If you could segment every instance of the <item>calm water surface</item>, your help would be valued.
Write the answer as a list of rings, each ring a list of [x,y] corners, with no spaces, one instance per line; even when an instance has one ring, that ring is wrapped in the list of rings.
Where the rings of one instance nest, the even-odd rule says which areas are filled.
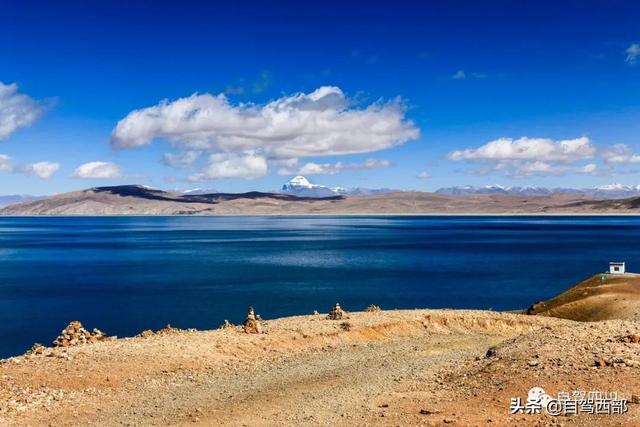
[[[22,353],[35,342],[50,343],[70,320],[80,320],[89,328],[97,327],[112,335],[129,336],[148,328],[160,328],[169,323],[176,327],[215,328],[225,319],[240,323],[248,305],[253,305],[264,318],[324,311],[338,300],[347,310],[358,310],[373,302],[385,308],[469,308],[505,310],[523,308],[538,300],[548,298],[589,275],[604,270],[609,260],[626,260],[629,271],[640,270],[640,218],[586,217],[205,217],[0,218],[0,357]]]

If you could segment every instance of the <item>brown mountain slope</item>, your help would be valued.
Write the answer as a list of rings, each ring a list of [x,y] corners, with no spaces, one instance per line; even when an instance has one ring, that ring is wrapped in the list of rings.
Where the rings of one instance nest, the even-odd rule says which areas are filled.
[[[584,281],[553,298],[549,300],[537,303],[531,306],[527,313],[581,321],[594,321],[618,319],[625,320],[640,320],[640,275],[632,274],[617,275],[605,274],[605,280],[601,282],[601,275],[596,275]]]
[[[134,185],[111,187],[99,187],[86,190],[56,195],[41,200],[13,205],[0,209],[0,215],[221,215],[227,214],[250,215],[315,214],[503,214],[588,213],[629,213],[640,212],[640,208],[636,199],[612,200],[598,200],[572,195],[527,196],[491,195],[452,196],[425,192],[401,192],[364,196],[339,196],[319,199],[298,197],[284,194],[253,192],[234,194],[222,193],[198,195],[181,195]]]

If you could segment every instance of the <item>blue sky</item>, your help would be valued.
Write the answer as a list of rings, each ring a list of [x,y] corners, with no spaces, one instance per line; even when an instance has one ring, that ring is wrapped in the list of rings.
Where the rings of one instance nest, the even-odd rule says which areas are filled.
[[[432,190],[445,186],[472,184],[534,185],[582,187],[612,183],[640,184],[640,3],[633,1],[515,1],[323,2],[311,5],[300,2],[263,1],[253,2],[95,2],[73,1],[41,2],[9,0],[3,3],[3,22],[0,32],[0,194],[24,193],[46,194],[102,185],[137,183],[164,188],[213,188],[223,191],[272,190],[300,171],[312,181],[332,185]]]

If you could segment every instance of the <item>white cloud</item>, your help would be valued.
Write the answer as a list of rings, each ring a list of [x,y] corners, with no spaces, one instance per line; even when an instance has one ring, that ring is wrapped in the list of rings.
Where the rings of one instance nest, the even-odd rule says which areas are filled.
[[[174,154],[175,153],[165,153],[163,157],[163,161],[165,165],[175,167],[188,167],[199,158],[199,153],[195,151],[186,151],[186,152]]]
[[[7,172],[19,174],[33,175],[43,179],[48,179],[52,177],[60,167],[60,163],[44,161],[31,164],[14,166],[11,157],[0,153],[0,172]]]
[[[350,154],[372,152],[390,148],[419,137],[419,129],[410,121],[406,119],[404,104],[398,99],[386,103],[378,102],[357,109],[338,87],[321,87],[310,93],[300,93],[279,98],[264,105],[250,104],[231,104],[224,95],[197,94],[170,102],[166,100],[155,106],[133,111],[118,123],[112,133],[112,143],[114,147],[124,148],[148,145],[156,138],[165,138],[180,150],[205,150],[215,154],[235,154],[237,158],[259,156],[268,162],[294,158]]]
[[[640,155],[634,154],[632,150],[628,145],[624,144],[616,144],[602,152],[602,156],[604,160],[608,163],[625,164],[636,163],[640,163]]]
[[[522,137],[518,139],[502,138],[490,142],[480,147],[473,149],[455,150],[448,155],[449,159],[456,161],[462,160],[477,161],[515,161],[530,160],[566,162],[571,162],[582,159],[594,158],[596,151],[588,137],[580,137],[575,139],[554,141],[550,139]]]
[[[73,176],[76,178],[85,179],[107,179],[118,178],[122,176],[119,166],[110,162],[95,161],[83,164],[76,169]]]
[[[11,172],[13,169],[12,160],[10,156],[4,154],[0,154],[0,171],[5,172]]]
[[[571,173],[576,174],[593,174],[596,172],[597,168],[596,164],[591,163],[581,166],[572,166],[564,164],[551,163],[542,161],[535,161],[531,162],[526,162],[515,164],[513,168],[509,169],[508,174],[517,177],[524,177],[536,175],[563,175]]]
[[[5,139],[19,128],[29,126],[37,120],[50,106],[50,102],[43,102],[35,100],[27,95],[18,92],[18,88],[15,83],[7,84],[0,82],[0,140]]]
[[[640,44],[635,43],[631,45],[625,51],[627,55],[626,58],[626,62],[631,63],[635,63],[640,55]]]
[[[462,79],[466,79],[466,74],[463,70],[459,70],[450,77],[453,79],[458,79],[456,80]]]
[[[568,140],[554,140],[550,139],[521,137],[517,139],[502,138],[491,141],[481,147],[454,151],[448,154],[449,159],[456,161],[465,161],[490,165],[474,172],[484,174],[494,172],[502,172],[508,175],[519,177],[537,175],[559,175],[572,173],[583,174],[595,173],[596,164],[575,165],[576,162],[594,158],[597,150],[586,136]]]
[[[251,179],[260,177],[266,175],[268,171],[267,160],[263,157],[251,154],[245,155],[238,155],[230,153],[226,154],[212,154],[209,158],[208,164],[201,173],[189,177],[189,181],[200,181],[227,178],[238,178]]]
[[[21,168],[21,172],[28,174],[34,175],[42,179],[49,179],[57,172],[61,165],[59,163],[55,162],[42,161],[25,166]]]
[[[417,176],[418,179],[426,179],[431,178],[431,174],[425,171],[421,171]]]
[[[341,162],[331,163],[323,163],[321,164],[313,162],[306,163],[302,167],[298,168],[293,165],[283,167],[278,170],[278,175],[315,175],[324,174],[333,175],[346,170],[375,169],[386,168],[391,166],[391,162],[387,160],[368,159],[361,163],[345,163]]]

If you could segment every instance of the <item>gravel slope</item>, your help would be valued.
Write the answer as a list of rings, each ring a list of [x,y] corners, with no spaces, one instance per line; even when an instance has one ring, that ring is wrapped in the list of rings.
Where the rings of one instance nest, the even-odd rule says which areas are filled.
[[[238,328],[210,331],[186,331],[109,341],[62,349],[48,349],[41,355],[20,356],[0,362],[0,425],[40,426],[208,425],[487,425],[553,425],[560,423],[579,425],[639,425],[639,405],[631,405],[627,415],[554,419],[543,415],[508,415],[510,397],[525,396],[530,387],[540,386],[551,392],[573,388],[615,390],[628,399],[640,389],[640,343],[624,342],[618,337],[640,333],[640,323],[617,321],[582,323],[541,316],[475,311],[439,310],[394,311],[349,313],[349,319],[329,320],[322,314],[264,321],[262,334],[246,334]],[[485,356],[492,346],[496,348],[491,357]]]

